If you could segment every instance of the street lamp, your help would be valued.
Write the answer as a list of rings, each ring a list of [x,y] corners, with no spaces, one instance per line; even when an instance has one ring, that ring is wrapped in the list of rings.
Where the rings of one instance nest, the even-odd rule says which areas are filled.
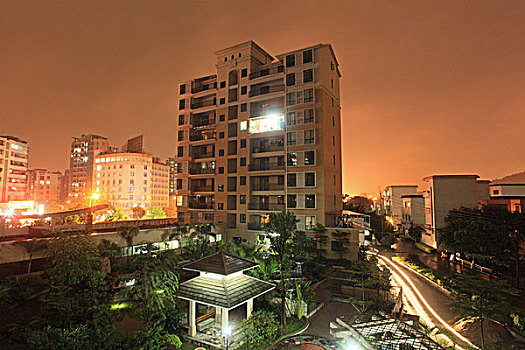
[[[92,199],[94,200],[98,200],[100,197],[101,196],[97,193],[93,193],[90,197],[89,207],[91,208],[92,204]]]

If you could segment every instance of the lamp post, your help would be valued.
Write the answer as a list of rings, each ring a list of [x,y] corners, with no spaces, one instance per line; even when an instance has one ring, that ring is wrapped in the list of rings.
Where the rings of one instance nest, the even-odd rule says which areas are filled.
[[[98,193],[94,193],[88,198],[90,198],[89,205],[90,209],[92,206],[92,200],[97,200],[101,197],[100,196]]]

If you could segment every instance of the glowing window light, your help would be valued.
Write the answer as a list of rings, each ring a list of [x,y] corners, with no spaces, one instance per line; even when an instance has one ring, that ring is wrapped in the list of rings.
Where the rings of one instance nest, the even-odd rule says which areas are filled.
[[[284,130],[284,118],[283,114],[271,114],[267,115],[250,119],[249,131],[251,134],[268,132],[280,130]]]

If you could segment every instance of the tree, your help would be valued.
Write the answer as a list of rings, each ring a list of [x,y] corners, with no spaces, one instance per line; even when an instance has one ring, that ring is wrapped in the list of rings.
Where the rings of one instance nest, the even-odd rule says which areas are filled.
[[[505,297],[503,293],[513,293],[504,282],[498,281],[489,281],[481,280],[473,276],[462,274],[458,276],[456,288],[453,289],[452,295],[454,299],[452,306],[455,311],[460,317],[473,318],[480,320],[480,341],[483,349],[485,346],[485,340],[484,321],[488,318],[499,320],[506,319],[513,309],[504,299]]]
[[[21,242],[23,248],[28,256],[28,263],[27,274],[31,273],[32,260],[33,260],[34,255],[46,249],[47,244],[44,240],[35,238],[32,238],[32,239],[24,241]]]
[[[308,305],[315,293],[310,289],[311,281],[307,281],[305,284],[301,284],[299,281],[295,281],[295,292],[297,312],[297,316],[299,320],[303,318],[303,305]]]
[[[124,227],[119,227],[117,230],[117,234],[126,241],[127,249],[127,263],[129,266],[130,255],[133,255],[133,245],[134,239],[140,232],[140,231],[139,227],[126,228]]]
[[[292,254],[292,238],[296,230],[297,221],[299,221],[293,213],[285,211],[278,213],[271,213],[269,219],[264,228],[269,233],[272,251],[277,255],[278,259],[280,273],[281,285],[280,291],[281,295],[281,333],[286,323],[286,317],[285,310],[286,298],[285,277],[290,268],[290,258]]]
[[[106,214],[106,221],[122,221],[129,220],[129,219],[128,215],[124,212],[122,208],[118,207],[111,210]]]
[[[166,215],[162,208],[154,207],[150,209],[148,213],[145,217],[145,219],[161,219],[166,218]]]
[[[177,223],[174,227],[169,229],[167,237],[168,240],[172,240],[176,238],[179,242],[180,253],[182,256],[183,252],[183,238],[187,237],[193,229],[193,225],[189,224],[181,225]]]
[[[243,334],[246,346],[246,349],[253,350],[261,350],[266,349],[273,343],[279,332],[279,326],[273,313],[260,310],[262,311],[255,311],[251,316],[251,317],[243,321],[240,326],[240,333]]]
[[[138,220],[144,217],[146,213],[146,212],[142,207],[136,206],[131,209],[132,213],[132,217],[133,219]]]

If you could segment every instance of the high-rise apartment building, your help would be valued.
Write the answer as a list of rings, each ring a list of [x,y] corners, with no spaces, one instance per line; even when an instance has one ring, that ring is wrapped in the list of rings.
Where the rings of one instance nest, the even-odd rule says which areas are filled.
[[[69,200],[74,202],[78,201],[82,201],[86,198],[92,195],[92,184],[94,164],[94,159],[96,155],[110,151],[109,141],[106,137],[90,134],[86,135],[82,134],[81,137],[73,137],[71,143],[68,194]]]
[[[28,171],[28,175],[27,194],[29,198],[41,203],[61,203],[65,197],[63,184],[65,180],[64,175],[58,171],[49,171],[45,169],[33,169]]]
[[[12,136],[0,136],[0,202],[4,202],[24,200],[26,196],[28,161],[28,146],[27,142]]]
[[[94,182],[93,186],[94,193],[100,194],[97,202],[104,203],[108,203],[114,206],[129,210],[134,207],[141,207],[146,210],[156,207],[164,208],[169,206],[169,166],[161,163],[158,159],[151,155],[140,153],[109,153],[95,156]]]
[[[337,60],[330,44],[319,44],[288,52],[274,57],[252,41],[217,51],[216,73],[180,83],[177,120],[176,177],[176,201],[179,220],[192,223],[211,222],[224,225],[232,236],[250,239],[261,233],[270,213],[287,209],[295,213],[300,221],[297,228],[309,231],[317,223],[334,225],[342,209],[341,130],[339,80],[341,76]]]

